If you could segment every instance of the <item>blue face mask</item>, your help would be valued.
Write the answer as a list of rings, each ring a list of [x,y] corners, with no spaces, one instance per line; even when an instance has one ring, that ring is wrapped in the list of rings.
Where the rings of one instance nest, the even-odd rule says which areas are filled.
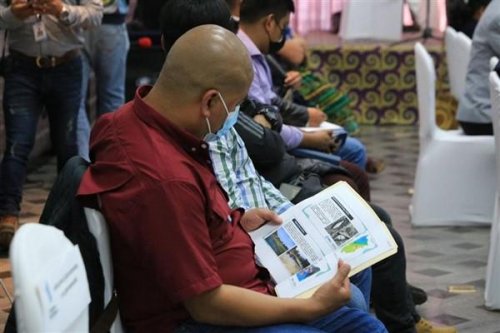
[[[238,105],[233,112],[229,112],[226,104],[221,94],[218,93],[223,105],[227,115],[226,119],[222,127],[216,133],[212,133],[210,123],[207,117],[206,120],[208,129],[208,133],[204,136],[204,141],[209,142],[214,141],[226,135],[235,124],[238,118],[240,106]]]

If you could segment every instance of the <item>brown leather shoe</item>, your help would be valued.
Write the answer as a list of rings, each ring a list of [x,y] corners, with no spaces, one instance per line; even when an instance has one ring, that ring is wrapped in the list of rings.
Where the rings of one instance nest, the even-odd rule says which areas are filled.
[[[12,215],[6,215],[0,217],[0,248],[6,249],[8,250],[12,239],[16,230],[17,230],[19,222],[18,216]]]
[[[366,162],[365,171],[372,174],[378,174],[382,172],[385,168],[385,162],[381,159],[377,159],[370,157],[368,157]]]
[[[421,318],[419,322],[415,324],[416,332],[419,333],[456,333],[457,331],[455,327],[451,326],[438,326],[425,319]]]

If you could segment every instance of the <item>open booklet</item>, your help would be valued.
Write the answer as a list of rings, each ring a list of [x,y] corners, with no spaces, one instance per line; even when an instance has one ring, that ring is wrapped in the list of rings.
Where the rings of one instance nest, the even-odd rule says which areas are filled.
[[[268,224],[250,233],[255,245],[255,252],[260,263],[269,270],[276,284],[276,293],[280,298],[309,297],[317,288],[335,275],[339,258],[350,264],[352,275],[395,253],[397,246],[386,226],[364,200],[346,182],[339,182],[281,214],[283,221],[281,225]]]
[[[336,142],[337,142],[337,149],[340,149],[343,145],[348,135],[347,131],[342,127],[336,124],[330,122],[324,121],[317,127],[301,127],[301,130],[305,132],[313,132],[325,130],[332,130],[332,137],[334,137]]]

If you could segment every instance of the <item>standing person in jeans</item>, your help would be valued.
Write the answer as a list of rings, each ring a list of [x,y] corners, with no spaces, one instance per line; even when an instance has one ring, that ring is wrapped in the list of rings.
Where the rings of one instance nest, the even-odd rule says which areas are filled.
[[[82,75],[81,50],[83,43],[81,29],[99,25],[102,17],[102,4],[100,0],[15,0],[9,1],[1,0],[0,5],[0,29],[8,29],[10,54],[5,67],[5,81],[3,103],[6,138],[6,147],[0,169],[0,247],[7,249],[17,227],[23,188],[26,176],[28,158],[34,144],[39,116],[45,108],[49,117],[51,137],[57,156],[59,171],[67,159],[77,154],[76,135],[76,120],[81,98],[81,79]]]
[[[132,21],[137,2],[137,0],[104,0],[104,13],[101,25],[87,32],[86,39],[85,55],[83,61],[82,99],[78,116],[77,133],[79,155],[88,161],[90,127],[86,109],[86,99],[88,88],[90,70],[94,69],[97,89],[97,100],[96,117],[115,110],[125,102],[125,85],[127,56],[130,44],[126,24]]]

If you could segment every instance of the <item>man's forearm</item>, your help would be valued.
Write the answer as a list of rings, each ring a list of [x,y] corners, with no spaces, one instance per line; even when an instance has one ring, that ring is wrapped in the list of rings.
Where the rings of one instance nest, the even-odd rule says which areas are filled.
[[[6,30],[10,29],[14,29],[24,25],[24,21],[20,19],[19,19],[13,14],[10,6],[2,6],[0,1],[0,29],[4,29]]]
[[[185,306],[192,317],[195,321],[215,325],[249,327],[285,323],[305,323],[314,320],[327,313],[327,311],[311,299],[286,299],[263,294],[250,290],[229,285],[223,285],[216,289],[205,293],[185,302]]]

